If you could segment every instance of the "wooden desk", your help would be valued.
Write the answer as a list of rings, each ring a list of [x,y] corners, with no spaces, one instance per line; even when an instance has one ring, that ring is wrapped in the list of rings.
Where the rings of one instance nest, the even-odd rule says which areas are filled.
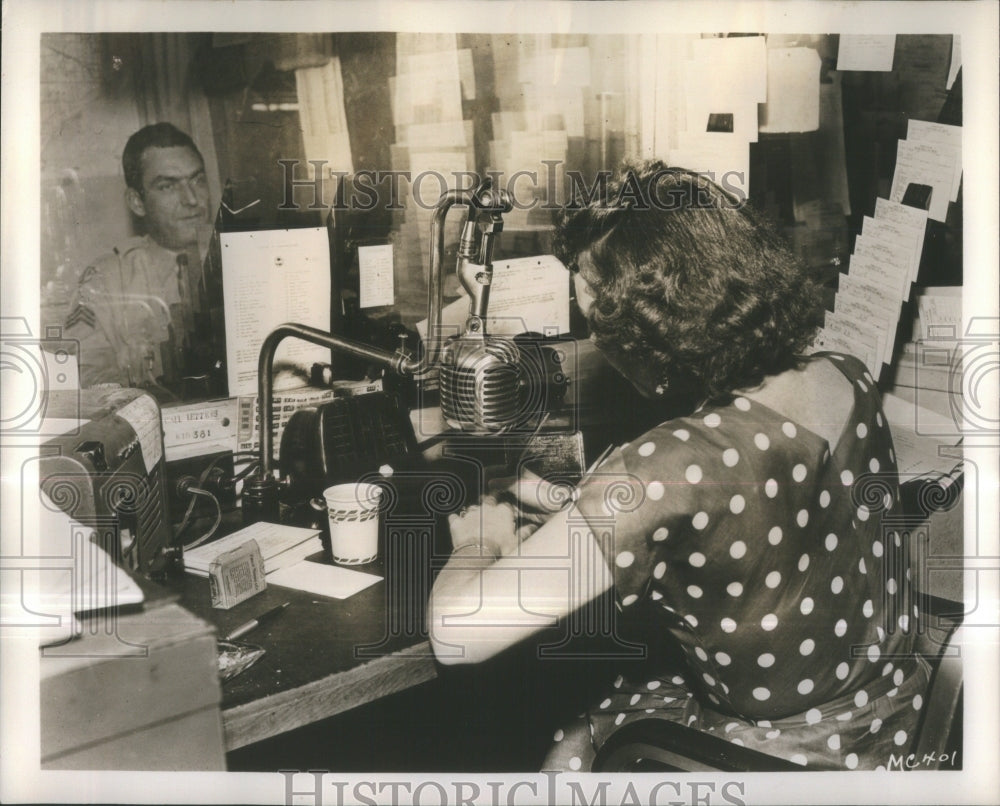
[[[176,584],[182,606],[215,626],[220,637],[269,608],[288,601],[290,605],[279,617],[240,639],[265,649],[265,654],[253,666],[222,685],[222,713],[226,750],[232,750],[343,712],[434,679],[437,672],[424,627],[427,592],[422,584],[401,583],[401,574],[387,574],[383,561],[358,568],[387,578],[343,601],[272,585],[258,595],[226,611],[211,608],[207,579],[185,574]],[[322,560],[321,552],[310,559]]]

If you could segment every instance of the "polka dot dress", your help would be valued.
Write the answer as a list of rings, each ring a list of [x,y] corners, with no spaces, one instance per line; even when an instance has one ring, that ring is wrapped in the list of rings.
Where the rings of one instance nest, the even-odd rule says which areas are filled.
[[[619,678],[604,700],[559,735],[547,764],[552,768],[588,767],[594,751],[620,724],[642,718],[667,718],[814,769],[874,769],[909,747],[918,719],[928,678],[926,663],[911,654],[916,616],[910,585],[908,547],[885,518],[898,501],[898,479],[892,441],[872,378],[856,358],[821,353],[810,360],[831,361],[853,385],[854,407],[836,446],[764,405],[742,397],[663,424],[613,454],[579,491],[577,506],[595,529],[614,575],[616,595],[624,613],[642,612],[650,628],[671,634],[686,664],[684,675],[631,680]]]

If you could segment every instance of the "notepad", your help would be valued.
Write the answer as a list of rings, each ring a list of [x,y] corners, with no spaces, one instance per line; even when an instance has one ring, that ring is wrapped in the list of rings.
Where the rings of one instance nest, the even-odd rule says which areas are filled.
[[[185,571],[201,576],[207,576],[210,564],[218,555],[237,548],[251,539],[256,540],[260,549],[266,575],[299,562],[309,555],[322,550],[318,530],[265,522],[257,522],[227,536],[186,551],[184,555]]]
[[[268,575],[268,583],[339,599],[345,599],[382,580],[381,576],[361,572],[337,566],[322,564],[309,561],[303,561]]]

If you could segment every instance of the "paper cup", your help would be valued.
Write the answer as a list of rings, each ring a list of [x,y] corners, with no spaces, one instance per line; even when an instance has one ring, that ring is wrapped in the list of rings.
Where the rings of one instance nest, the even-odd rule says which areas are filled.
[[[378,553],[379,519],[379,501],[382,491],[377,485],[348,483],[333,486],[324,490],[324,498],[327,506],[330,534],[331,555],[334,562],[347,565],[365,564],[376,560]]]

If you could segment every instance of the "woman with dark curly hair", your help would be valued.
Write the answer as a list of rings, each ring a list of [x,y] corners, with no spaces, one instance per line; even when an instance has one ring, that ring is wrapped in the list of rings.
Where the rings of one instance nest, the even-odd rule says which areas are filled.
[[[587,771],[597,749],[621,725],[645,718],[669,719],[813,769],[878,769],[912,743],[929,677],[926,663],[912,651],[916,613],[904,541],[882,527],[882,515],[899,501],[894,449],[874,381],[857,358],[829,353],[805,355],[823,315],[817,289],[777,235],[736,198],[702,176],[653,162],[628,168],[584,205],[566,210],[558,232],[557,254],[575,273],[577,299],[590,324],[592,340],[641,392],[671,398],[670,419],[617,449],[573,491],[572,499],[526,539],[512,508],[490,501],[451,522],[455,551],[433,586],[430,615],[432,643],[441,662],[469,662],[492,656],[612,589],[623,616],[639,622],[650,642],[669,635],[684,670],[652,670],[633,680],[619,675],[600,702],[558,733],[545,767]],[[676,416],[678,401],[687,401],[686,414]]]

